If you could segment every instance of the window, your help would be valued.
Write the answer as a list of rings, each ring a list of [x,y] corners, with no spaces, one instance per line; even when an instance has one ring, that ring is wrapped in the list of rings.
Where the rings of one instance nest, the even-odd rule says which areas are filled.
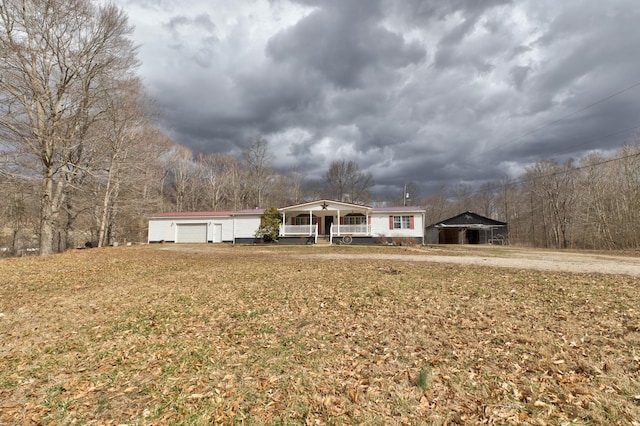
[[[309,217],[307,216],[299,216],[294,218],[294,224],[297,225],[308,225],[309,223]]]
[[[350,214],[343,217],[343,224],[346,225],[357,225],[366,224],[366,216],[362,215],[352,215]]]
[[[293,218],[293,224],[296,225],[309,225],[309,216],[307,215],[300,215]],[[317,217],[313,216],[313,222],[311,223],[316,224],[317,222]]]
[[[412,217],[410,216],[393,216],[393,229],[413,229],[412,224]]]

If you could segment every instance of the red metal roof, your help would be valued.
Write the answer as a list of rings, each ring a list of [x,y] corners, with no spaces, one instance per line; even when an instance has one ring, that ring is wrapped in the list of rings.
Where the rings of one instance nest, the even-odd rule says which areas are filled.
[[[410,212],[423,211],[424,209],[420,207],[416,206],[393,206],[391,207],[377,207],[373,208],[373,212]]]
[[[173,212],[157,213],[149,217],[151,218],[176,218],[199,217],[228,217],[240,215],[261,215],[264,211],[264,209],[244,209],[246,210],[230,211],[211,211],[189,212]]]
[[[168,212],[155,214],[149,217],[150,219],[169,218],[187,218],[192,217],[196,218],[209,217],[229,217],[243,215],[261,215],[264,211],[264,209],[243,209],[245,210],[231,211],[212,211],[190,212]],[[372,209],[372,213],[399,212],[420,212],[424,210],[420,207],[414,206],[400,206],[398,207],[376,207]],[[327,201],[367,209],[372,207],[358,205],[354,205],[350,203],[345,203],[327,200]],[[313,202],[304,203],[294,206],[302,206],[312,204],[319,201],[317,200]]]
[[[209,212],[168,212],[155,214],[150,217],[153,218],[162,218],[185,217],[220,217],[231,216],[235,213],[231,211],[211,211]]]

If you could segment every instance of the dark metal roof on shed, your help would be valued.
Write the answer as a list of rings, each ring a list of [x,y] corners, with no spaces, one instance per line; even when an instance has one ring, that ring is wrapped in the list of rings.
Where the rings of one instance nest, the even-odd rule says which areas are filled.
[[[482,216],[478,214],[471,212],[467,211],[458,215],[434,224],[436,226],[440,225],[449,226],[457,226],[455,225],[464,226],[473,225],[496,226],[502,226],[506,225],[506,223]]]

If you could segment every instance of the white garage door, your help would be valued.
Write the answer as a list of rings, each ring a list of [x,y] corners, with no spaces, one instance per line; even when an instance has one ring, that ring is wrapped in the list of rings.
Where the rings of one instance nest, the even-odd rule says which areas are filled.
[[[177,225],[177,243],[207,243],[207,224],[205,223],[203,224],[181,224]]]

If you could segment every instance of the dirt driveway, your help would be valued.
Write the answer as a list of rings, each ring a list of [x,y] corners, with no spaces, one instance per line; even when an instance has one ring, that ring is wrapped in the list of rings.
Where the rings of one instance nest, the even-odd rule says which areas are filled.
[[[350,247],[342,246],[339,252],[333,252],[332,246],[307,246],[299,251],[281,250],[286,247],[271,246],[247,247],[260,253],[299,258],[304,257],[319,259],[363,259],[392,260],[414,262],[429,262],[474,265],[497,267],[583,273],[596,273],[626,275],[640,278],[640,251],[621,253],[562,251],[512,247],[473,245],[457,246],[391,247],[386,250],[379,247],[368,252],[362,247]],[[177,245],[167,245],[165,250],[207,251],[234,250],[238,248],[216,245]]]
[[[353,254],[350,258],[367,259],[380,259],[419,262],[430,262],[475,265],[497,267],[585,273],[598,273],[627,275],[640,277],[640,256],[635,256],[586,252],[540,250],[536,249],[488,246],[462,246],[454,248],[440,246],[436,247],[424,247],[409,249],[404,254],[380,253]],[[344,253],[321,253],[310,256],[326,259],[344,259]]]

